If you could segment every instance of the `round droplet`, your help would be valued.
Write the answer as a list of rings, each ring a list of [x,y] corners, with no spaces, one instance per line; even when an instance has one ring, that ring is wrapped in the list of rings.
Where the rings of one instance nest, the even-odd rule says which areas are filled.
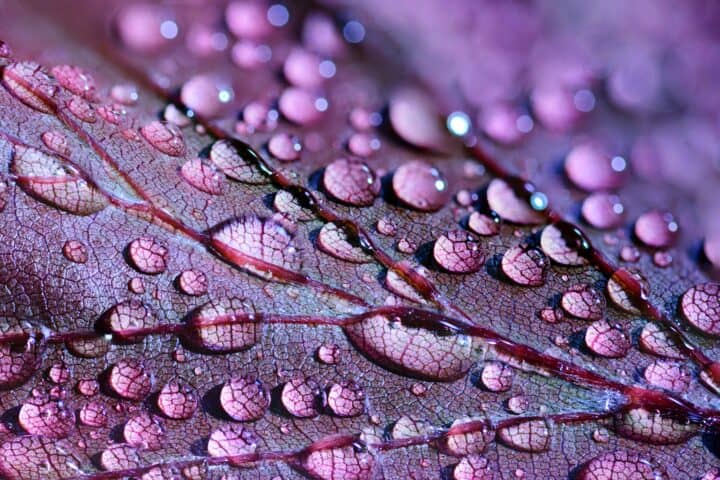
[[[493,392],[503,392],[509,390],[512,385],[514,374],[512,367],[508,365],[498,362],[488,362],[483,368],[481,374],[481,380],[484,387]]]
[[[552,224],[545,227],[542,232],[540,240],[540,245],[543,251],[550,259],[559,264],[569,266],[578,266],[587,264],[587,260],[574,248],[568,244],[561,230]]]
[[[690,288],[683,294],[680,305],[680,308],[684,318],[696,328],[704,333],[711,335],[720,335],[720,284],[714,283],[703,283]]]
[[[20,408],[18,412],[18,423],[25,431],[32,435],[41,435],[46,438],[51,438],[55,439],[64,438],[68,436],[75,423],[75,416],[71,408],[61,401],[55,401],[42,397],[35,397],[25,402]]]
[[[660,268],[665,268],[669,267],[672,263],[673,257],[671,253],[666,251],[657,251],[653,253],[653,261],[654,265]]]
[[[209,302],[202,306],[191,314],[188,319],[190,330],[189,338],[191,342],[206,350],[217,352],[228,352],[244,350],[254,345],[259,340],[263,327],[256,321],[252,307],[242,299],[236,298],[230,298]]]
[[[255,164],[256,155],[253,151],[245,150],[241,151],[229,140],[222,139],[217,141],[212,145],[209,156],[214,165],[227,176],[244,183],[253,184],[262,184],[267,183],[267,179],[258,169]]]
[[[59,480],[77,477],[78,473],[83,471],[83,462],[70,443],[40,436],[16,436],[7,440],[0,445],[0,477],[10,480]]]
[[[469,418],[454,421],[442,440],[441,445],[444,453],[455,456],[461,456],[472,454],[481,453],[485,451],[489,443],[493,441],[495,437],[495,432],[488,421],[484,419],[478,419]]]
[[[81,379],[77,384],[77,389],[80,394],[86,396],[92,396],[96,395],[99,391],[100,386],[96,379]]]
[[[652,386],[678,393],[683,393],[689,388],[691,380],[691,375],[689,371],[677,362],[665,360],[657,360],[645,368],[644,376],[648,383]]]
[[[448,135],[444,127],[443,122],[435,104],[425,92],[415,88],[404,88],[393,93],[389,105],[388,111],[389,119],[394,131],[405,141],[417,147],[438,150],[444,149],[448,142]]]
[[[365,394],[363,388],[357,383],[351,380],[347,380],[332,385],[328,390],[327,395],[327,405],[334,414],[340,417],[353,417],[362,414],[365,410]]]
[[[549,82],[546,82],[533,89],[530,98],[533,116],[544,126],[548,129],[555,132],[566,132],[577,126],[584,113],[577,109],[574,102],[574,92],[563,85]]]
[[[586,320],[596,320],[603,317],[606,307],[606,302],[604,296],[598,291],[589,285],[577,285],[564,292],[561,298],[561,305],[563,310],[574,317]]]
[[[631,291],[639,291],[641,299],[647,298],[649,291],[649,284],[645,278],[636,269],[619,269],[609,279],[607,285],[607,293],[609,298],[616,306],[629,313],[636,314],[640,314],[640,309],[635,295],[630,294]],[[633,282],[633,285],[626,287],[626,282]]]
[[[225,21],[231,33],[240,38],[256,39],[261,39],[269,34],[273,30],[268,21],[264,4],[259,2],[243,0],[229,2],[225,11]]]
[[[646,352],[655,355],[672,359],[681,360],[685,358],[681,350],[676,345],[671,337],[669,332],[663,327],[654,322],[648,322],[643,328],[639,337],[639,346]]]
[[[45,131],[40,137],[47,148],[60,155],[68,156],[70,152],[68,144],[67,138],[62,132],[55,130]]]
[[[323,186],[331,197],[341,202],[356,206],[370,206],[379,194],[381,185],[374,172],[368,165],[361,161],[352,159],[340,158],[335,160],[326,167],[323,176]]]
[[[208,288],[208,280],[206,275],[201,271],[193,269],[185,270],[177,277],[177,285],[180,290],[187,295],[196,296],[206,295]]]
[[[87,262],[88,258],[88,254],[86,246],[81,242],[77,240],[69,240],[64,243],[63,248],[63,255],[70,261],[76,263],[83,264]]]
[[[494,141],[506,145],[513,145],[520,141],[532,128],[532,119],[519,109],[505,104],[496,104],[484,109],[479,117],[479,124],[486,135]]]
[[[115,22],[116,32],[124,46],[139,53],[146,54],[154,53],[169,43],[177,34],[178,27],[172,19],[166,7],[144,3],[126,5],[118,14]]]
[[[314,88],[319,86],[323,83],[324,79],[320,72],[320,58],[316,55],[302,48],[296,47],[291,50],[286,59],[283,66],[283,73],[288,82],[298,87],[309,88]]]
[[[535,453],[549,450],[551,442],[551,428],[548,422],[543,419],[534,419],[511,424],[498,430],[498,437],[506,446],[519,451]]]
[[[530,401],[528,397],[524,395],[514,395],[507,400],[507,407],[508,411],[514,414],[518,415],[523,414],[529,409],[530,405]]]
[[[70,370],[64,362],[60,361],[53,363],[47,373],[48,379],[55,384],[60,385],[66,383],[70,378],[71,373]]]
[[[378,221],[376,226],[378,233],[387,236],[394,236],[397,232],[397,227],[395,223],[387,216],[382,216]]]
[[[51,72],[60,85],[74,94],[81,96],[87,100],[92,101],[96,101],[96,89],[95,82],[92,76],[77,66],[63,65],[59,65],[52,68]]]
[[[578,480],[662,480],[667,477],[663,470],[657,467],[650,461],[640,456],[638,453],[625,450],[615,450],[610,452],[604,453],[592,459],[580,470],[577,476]]]
[[[522,192],[516,192],[512,186],[502,179],[497,178],[492,180],[487,189],[487,199],[489,207],[504,219],[511,222],[519,224],[536,224],[541,223],[544,219],[543,214],[533,208],[525,197],[531,193],[530,190],[534,191],[534,187],[529,187],[526,183]]]
[[[172,380],[163,386],[157,398],[157,404],[160,411],[167,417],[173,419],[187,419],[193,416],[199,405],[199,398],[195,389],[189,385],[179,380]]]
[[[585,334],[585,342],[588,348],[594,353],[600,356],[610,358],[620,358],[625,356],[630,349],[631,345],[628,337],[623,330],[616,326],[610,324],[605,320],[598,320],[589,326]]]
[[[636,221],[634,231],[637,238],[647,246],[655,248],[668,248],[675,242],[679,231],[679,225],[670,213],[657,210],[652,210],[641,215]]]
[[[700,428],[698,424],[669,416],[665,416],[657,412],[638,407],[629,409],[615,415],[614,422],[614,429],[617,435],[633,440],[656,445],[670,445],[683,443],[698,433]]]
[[[0,390],[6,390],[24,384],[36,371],[41,361],[43,349],[43,345],[39,338],[21,325],[14,324],[5,317],[0,317],[3,320],[0,323],[0,336],[18,334],[22,334],[27,335],[27,339],[24,344],[16,345],[5,343],[0,343]]]
[[[326,99],[323,109],[322,97],[318,97],[306,90],[295,87],[289,87],[284,90],[278,100],[278,106],[281,113],[290,121],[302,126],[309,125],[318,121],[322,116],[323,112],[327,107]]]
[[[100,455],[99,462],[101,469],[108,471],[130,469],[139,467],[142,463],[138,455],[136,448],[123,443],[121,444],[114,444],[105,449]]]
[[[268,151],[276,158],[284,162],[291,162],[299,159],[302,151],[302,144],[298,137],[285,133],[277,133],[271,137],[268,143]]]
[[[270,396],[268,391],[259,379],[248,376],[242,376],[240,377],[235,377],[225,383],[220,392],[220,402],[223,409],[229,416],[238,421],[253,421],[262,418],[270,404]]]
[[[372,257],[367,254],[356,242],[351,241],[348,232],[343,228],[334,223],[326,223],[320,230],[317,237],[317,244],[319,249],[328,254],[339,259],[354,263],[366,263],[372,261]]]
[[[621,249],[620,253],[620,257],[622,261],[630,263],[634,263],[638,261],[640,257],[640,253],[639,249],[634,246],[630,245],[626,245]]]
[[[612,157],[599,145],[592,143],[584,143],[574,147],[568,154],[565,161],[565,171],[571,182],[581,189],[591,192],[603,190],[614,190],[621,186],[624,182],[627,163],[622,157]]]
[[[473,211],[468,218],[468,228],[478,235],[485,236],[493,236],[498,234],[500,230],[500,217],[494,212],[491,214],[485,214],[477,211]]]
[[[136,104],[139,98],[139,94],[135,85],[129,84],[115,84],[110,90],[110,96],[114,101],[124,105],[131,106]]]
[[[439,237],[435,242],[433,248],[433,256],[436,262],[444,269],[449,272],[456,273],[472,273],[477,271],[484,265],[485,259],[485,255],[477,239],[463,230],[452,230]]]
[[[177,126],[171,123],[163,122],[156,120],[147,124],[140,129],[140,133],[148,142],[152,146],[162,153],[175,157],[180,157],[185,155],[186,151],[186,147],[182,133]]]
[[[108,310],[102,317],[102,322],[105,328],[115,336],[120,339],[131,342],[136,341],[140,341],[145,337],[144,330],[154,328],[158,323],[157,318],[150,308],[138,300],[132,299],[117,304]]]
[[[583,217],[588,224],[597,229],[611,229],[621,226],[624,220],[625,207],[621,202],[618,196],[602,192],[590,194],[583,202],[581,209]]]
[[[321,391],[319,385],[314,380],[307,378],[295,377],[283,386],[281,394],[281,401],[286,410],[292,415],[298,418],[307,418],[319,415],[321,404]]]
[[[337,344],[331,343],[325,343],[318,348],[316,354],[319,361],[327,365],[333,365],[338,363],[340,359],[340,348]]]
[[[381,143],[379,139],[367,133],[355,133],[348,139],[348,150],[355,155],[366,158],[371,156],[375,152],[380,149]]]
[[[78,412],[78,417],[81,424],[89,427],[100,428],[106,426],[108,422],[108,416],[106,408],[103,403],[96,401],[92,401],[83,405]]]
[[[238,465],[249,463],[249,459],[253,459],[257,446],[258,438],[252,431],[238,424],[227,423],[212,432],[209,437],[207,448],[208,454],[212,457],[238,457],[231,459],[231,463]]]
[[[182,166],[180,170],[180,174],[185,181],[192,186],[202,192],[214,195],[222,195],[225,182],[224,176],[216,170],[213,166],[203,159],[199,158],[195,158],[187,161]]]
[[[132,241],[127,248],[128,255],[134,267],[140,272],[148,274],[159,274],[166,270],[168,258],[168,248],[151,237],[141,237]]]
[[[521,244],[511,248],[506,251],[501,260],[501,268],[504,274],[516,284],[524,286],[539,286],[544,284],[549,263],[546,256],[538,249]]]
[[[398,199],[407,205],[418,210],[430,212],[438,210],[447,203],[451,195],[447,181],[440,171],[433,166],[421,161],[410,161],[397,168],[392,178],[392,184],[393,190]]]
[[[364,444],[353,436],[339,435],[324,438],[316,442],[306,450],[301,464],[310,477],[320,480],[370,480],[373,476],[375,460]]]
[[[219,81],[210,75],[204,74],[199,74],[192,77],[183,84],[180,93],[180,98],[183,104],[202,117],[209,119],[217,116],[223,111],[223,106],[229,102],[232,98],[232,90],[227,87],[223,87]]]
[[[489,461],[483,456],[473,454],[464,457],[453,469],[453,480],[493,480],[495,476],[493,469],[490,465]]]
[[[3,68],[2,75],[3,84],[7,87],[11,94],[26,105],[41,112],[48,113],[52,113],[54,106],[53,98],[57,91],[57,83],[38,63],[26,61],[22,62],[11,63]]]
[[[146,370],[141,361],[133,359],[125,359],[118,362],[110,368],[108,375],[108,384],[111,390],[119,396],[129,400],[138,401],[142,400],[149,394],[152,387],[152,378]]]
[[[128,444],[135,447],[146,450],[158,450],[163,446],[165,431],[159,419],[146,412],[140,414],[130,418],[126,423],[123,429],[123,437]]]

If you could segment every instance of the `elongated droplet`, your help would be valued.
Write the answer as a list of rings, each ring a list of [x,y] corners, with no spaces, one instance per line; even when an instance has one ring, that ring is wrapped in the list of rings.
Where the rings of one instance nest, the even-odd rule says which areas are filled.
[[[203,349],[218,352],[227,352],[243,350],[251,347],[259,340],[262,330],[262,325],[256,321],[252,307],[242,299],[236,298],[230,298],[208,302],[190,315],[188,319],[189,335],[191,341]]]
[[[214,165],[223,172],[226,176],[244,183],[251,184],[261,184],[268,183],[267,177],[260,172],[254,162],[254,158],[245,157],[231,141],[222,139],[215,142],[212,146],[210,152],[210,158]]]
[[[140,130],[141,135],[155,148],[162,153],[175,157],[180,157],[185,155],[186,151],[186,147],[182,133],[177,126],[171,123],[165,123],[155,120],[144,126]]]
[[[182,166],[180,170],[180,174],[185,181],[192,186],[202,192],[214,195],[221,195],[224,189],[225,179],[213,166],[204,160],[199,158],[195,158],[187,161]]]
[[[649,460],[642,457],[636,452],[625,450],[615,450],[613,451],[604,453],[591,459],[579,472],[577,476],[578,480],[600,480],[604,479],[623,480],[666,480],[667,476],[663,469],[655,465]]]
[[[707,334],[714,335],[720,335],[720,284],[714,283],[703,283],[690,288],[683,294],[680,307],[682,313],[686,320],[699,330]]]
[[[527,199],[519,195],[506,181],[496,178],[489,185],[487,191],[487,199],[489,207],[507,221],[519,224],[537,224],[542,222],[544,218],[542,214],[531,206]],[[523,194],[530,192],[523,192]]]
[[[322,251],[342,260],[354,263],[366,263],[372,261],[372,257],[369,255],[358,245],[352,244],[345,230],[334,223],[326,223],[320,230],[317,239],[317,245]]]
[[[669,445],[683,443],[698,433],[700,427],[697,423],[688,422],[642,408],[632,408],[615,416],[614,423],[614,429],[618,435],[633,440],[656,445]]]
[[[27,62],[12,63],[6,66],[3,70],[3,84],[14,96],[26,105],[41,112],[50,113],[56,108],[53,98],[58,89],[56,81],[37,63],[26,61]]]
[[[549,450],[551,442],[551,427],[547,421],[543,419],[533,419],[511,425],[498,430],[498,437],[505,445],[516,450],[527,452],[541,452]]]

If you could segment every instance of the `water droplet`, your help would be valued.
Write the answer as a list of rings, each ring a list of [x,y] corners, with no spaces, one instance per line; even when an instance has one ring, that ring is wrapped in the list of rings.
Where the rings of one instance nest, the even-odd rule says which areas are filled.
[[[139,467],[142,463],[137,453],[136,448],[126,444],[113,444],[102,452],[101,451],[99,462],[102,469],[108,471],[130,469]]]
[[[40,435],[46,438],[58,439],[67,437],[74,425],[75,421],[75,417],[73,411],[62,401],[52,401],[41,395],[41,397],[31,398],[22,405],[18,413],[18,421],[21,427],[31,435]]]
[[[355,20],[350,20],[344,25],[342,32],[343,36],[347,42],[354,44],[360,43],[364,40],[366,32],[364,26],[359,22]]]
[[[127,114],[127,112],[123,106],[118,104],[110,104],[98,107],[97,111],[100,116],[106,121],[114,125],[119,125],[123,120]]]
[[[540,245],[543,251],[550,259],[559,264],[569,266],[578,266],[587,264],[587,260],[582,256],[578,250],[571,245],[569,245],[563,235],[562,231],[556,226],[551,224],[545,227],[542,232],[540,240]]]
[[[431,433],[432,429],[432,426],[425,422],[416,420],[406,416],[402,416],[394,424],[390,434],[393,439],[402,439],[416,437]]]
[[[639,249],[631,245],[627,245],[622,248],[620,252],[620,257],[624,262],[633,263],[637,262],[640,257],[640,253]]]
[[[324,78],[321,74],[320,69],[320,58],[316,55],[302,48],[296,47],[291,50],[286,59],[283,66],[283,73],[287,81],[296,86],[310,89],[318,87],[323,83]]]
[[[70,352],[77,356],[87,358],[98,358],[104,356],[108,351],[111,337],[109,336],[100,336],[91,339],[69,340],[66,342],[66,346]]]
[[[262,418],[270,404],[270,396],[268,390],[259,379],[249,376],[240,376],[231,379],[225,383],[220,392],[220,402],[223,409],[229,416],[238,421],[253,421]]]
[[[149,307],[138,300],[133,299],[121,302],[112,307],[102,316],[101,321],[104,328],[115,336],[125,341],[132,342],[140,341],[145,337],[141,330],[154,328],[158,323],[158,319]]]
[[[397,232],[397,228],[394,222],[387,216],[382,216],[378,221],[376,226],[378,233],[387,236],[394,236]]]
[[[472,454],[481,453],[485,451],[489,443],[494,440],[495,433],[490,424],[487,420],[468,418],[454,421],[442,441],[443,452],[455,456],[461,456]]]
[[[314,123],[321,119],[323,111],[327,108],[322,108],[324,104],[318,101],[323,97],[318,97],[314,94],[306,90],[296,87],[288,87],[283,91],[278,100],[278,107],[281,113],[290,121],[302,126]]]
[[[116,84],[111,87],[110,92],[110,96],[114,101],[124,105],[131,106],[136,104],[139,98],[139,94],[134,84]]]
[[[268,143],[268,151],[276,158],[284,162],[290,162],[298,160],[302,151],[302,144],[298,137],[285,133],[277,133],[271,137]]]
[[[523,414],[529,409],[530,405],[530,401],[528,397],[524,395],[514,395],[507,400],[507,410],[512,413],[518,415]]]
[[[590,195],[584,200],[581,209],[583,217],[588,224],[597,229],[609,229],[616,228],[622,225],[625,215],[625,208],[618,196],[602,192],[598,192]]]
[[[543,452],[549,450],[551,442],[551,426],[545,419],[533,419],[531,420],[523,421],[509,425],[498,430],[497,436],[505,445],[515,450],[534,453],[539,452]]]
[[[678,236],[679,228],[678,224],[670,213],[657,210],[652,210],[641,215],[636,221],[634,228],[634,232],[638,239],[646,245],[655,248],[667,248],[675,242]]]
[[[586,331],[585,336],[585,342],[587,346],[591,351],[600,356],[610,358],[620,358],[625,356],[629,351],[631,346],[629,338],[621,328],[617,326],[609,324],[606,320],[597,320],[590,325]]]
[[[45,132],[41,135],[41,139],[48,149],[60,155],[68,156],[71,153],[68,145],[67,138],[63,133],[57,130],[51,130]]]
[[[643,328],[639,337],[639,346],[646,352],[655,355],[672,359],[681,360],[685,358],[683,354],[676,345],[669,333],[665,328],[654,322],[648,322]]]
[[[141,361],[134,359],[122,359],[111,367],[108,373],[107,379],[109,388],[119,396],[126,399],[134,401],[141,401],[149,394],[152,387],[152,378]]]
[[[475,362],[475,348],[471,337],[461,334],[449,334],[437,332],[426,328],[407,325],[403,322],[411,318],[393,318],[382,315],[373,315],[345,328],[346,335],[360,351],[373,361],[389,369],[421,379],[447,381],[459,378],[464,375]],[[414,316],[413,321],[424,321],[423,315],[434,315],[428,312]]]
[[[47,203],[70,213],[80,215],[89,215],[104,209],[107,205],[107,199],[93,186],[89,184],[76,170],[65,163],[62,159],[33,148],[20,145],[15,145],[13,152],[12,173],[18,176],[18,184],[29,194]]]
[[[94,379],[85,378],[87,379],[81,379],[77,384],[77,389],[80,394],[84,396],[92,396],[96,395],[99,391],[99,383]]]
[[[487,199],[489,207],[506,220],[518,224],[536,224],[541,223],[544,219],[542,213],[534,209],[529,203],[525,196],[529,196],[534,190],[534,186],[525,182],[523,192],[516,192],[513,186],[501,179],[497,178],[492,180],[487,189]]]
[[[617,435],[633,440],[656,445],[669,445],[682,443],[697,434],[699,430],[699,424],[691,423],[642,408],[632,408],[614,416],[614,429]]]
[[[334,414],[340,417],[353,417],[362,414],[365,410],[365,394],[363,389],[357,382],[350,380],[346,380],[331,385],[327,393],[327,405]]]
[[[306,418],[318,416],[323,403],[321,390],[317,382],[310,378],[295,377],[285,384],[282,389],[281,396],[281,401],[286,410],[292,415],[298,418]]]
[[[447,203],[451,195],[447,181],[440,171],[433,166],[421,161],[409,161],[398,167],[392,178],[392,185],[395,195],[405,204],[418,210],[430,212],[438,210]]]
[[[581,189],[591,192],[616,189],[624,183],[625,177],[626,165],[614,159],[601,146],[594,143],[584,143],[574,147],[568,154],[565,161],[565,171],[571,182]]]
[[[164,385],[157,397],[157,404],[160,411],[167,417],[173,419],[187,419],[192,417],[198,407],[199,401],[198,395],[195,389],[189,385],[179,380],[172,380]]]
[[[3,68],[3,82],[13,96],[29,107],[44,113],[51,113],[56,108],[52,99],[55,95],[57,91],[57,85],[54,79],[37,63],[28,61],[24,62],[11,63]]]
[[[584,114],[575,107],[574,98],[574,93],[565,86],[547,82],[546,84],[537,86],[532,92],[530,97],[532,110],[534,117],[544,126],[548,129],[555,132],[565,132],[571,129],[577,125]]]
[[[720,284],[714,283],[704,283],[692,287],[683,294],[680,305],[681,311],[685,319],[696,328],[704,333],[711,335],[720,335]]]
[[[433,256],[436,262],[444,269],[449,272],[458,273],[472,273],[477,271],[484,265],[485,259],[485,255],[477,239],[470,234],[462,230],[452,230],[440,236],[435,242],[433,248]]]
[[[720,235],[711,233],[704,239],[703,244],[703,252],[707,260],[711,263],[713,267],[720,268]]]
[[[649,291],[649,284],[639,271],[634,269],[620,269],[609,278],[607,285],[607,294],[611,301],[619,308],[629,313],[636,314],[640,313],[639,306],[630,294],[625,286],[625,280],[630,281],[637,282],[637,289],[632,286],[629,288],[639,290],[641,298],[647,298]]]
[[[144,283],[142,278],[138,277],[133,277],[128,283],[128,288],[131,293],[141,294],[145,292],[145,288]]]
[[[483,131],[490,139],[501,144],[508,145],[513,145],[519,142],[532,128],[532,119],[528,116],[520,109],[506,104],[495,104],[483,109],[482,113],[479,117],[479,123]]]
[[[27,340],[21,345],[13,345],[6,343],[0,344],[0,390],[6,390],[24,384],[35,372],[40,365],[43,345],[39,337],[23,325],[19,325],[6,317],[1,317],[0,327],[0,336],[19,334],[27,334]]]
[[[208,289],[208,280],[205,274],[198,270],[190,269],[188,270],[184,270],[177,278],[177,283],[179,290],[188,295],[195,296],[200,296],[206,294]]]
[[[470,215],[468,219],[468,228],[475,233],[482,236],[493,236],[498,234],[500,230],[500,218],[494,211],[490,214],[485,214],[474,210]]]
[[[68,109],[75,117],[84,122],[89,123],[93,123],[97,121],[97,116],[94,107],[82,98],[74,95],[66,104]]]
[[[259,339],[263,328],[255,319],[252,307],[242,299],[235,298],[210,301],[192,313],[188,320],[191,340],[201,348],[217,352],[229,352],[242,350],[252,347]]]
[[[404,140],[414,146],[441,151],[448,144],[448,136],[436,106],[428,94],[416,88],[404,88],[393,93],[389,104],[388,113],[390,122],[395,132]]]
[[[596,320],[603,317],[606,307],[606,302],[604,296],[598,291],[589,285],[586,284],[582,285],[577,285],[570,288],[564,292],[561,298],[561,306],[567,313],[577,318],[585,320]]]
[[[501,267],[503,272],[507,277],[518,285],[527,286],[539,286],[544,284],[546,276],[548,264],[548,260],[540,250],[520,244],[507,250],[503,256],[501,262]]]
[[[76,66],[64,65],[59,65],[52,68],[51,72],[60,85],[69,91],[84,98],[89,101],[96,101],[97,97],[96,92],[96,87],[94,78],[88,73]]]
[[[186,81],[181,88],[180,94],[180,98],[183,104],[202,117],[207,118],[213,118],[217,116],[222,112],[224,105],[228,103],[234,95],[229,87],[224,86],[217,79],[210,75],[204,74],[198,74]]]
[[[381,148],[381,141],[376,137],[366,133],[355,133],[348,139],[348,150],[355,155],[366,158],[371,156],[375,152]]]
[[[38,436],[19,436],[6,440],[0,447],[0,476],[9,480],[57,480],[73,478],[81,474],[83,462],[69,442]]]
[[[156,120],[147,124],[140,128],[141,135],[145,138],[148,143],[159,151],[167,155],[175,157],[181,157],[185,155],[186,151],[186,147],[182,133],[178,127],[171,123]]]
[[[401,238],[397,244],[397,250],[402,253],[410,255],[415,253],[418,248],[417,244],[412,240],[405,238]]]
[[[350,436],[338,435],[324,438],[312,444],[305,452],[302,464],[305,471],[313,478],[320,480],[370,480],[373,476],[375,461],[374,457],[369,453],[364,443]]]
[[[306,222],[317,218],[312,210],[303,206],[297,196],[285,190],[280,190],[274,195],[273,202],[273,206],[276,210],[284,215],[291,222]]]
[[[71,373],[69,369],[65,363],[61,361],[57,361],[52,364],[47,373],[48,379],[52,382],[58,385],[66,383],[70,378]]]
[[[254,158],[250,159],[243,155],[230,140],[223,139],[215,142],[212,146],[210,152],[210,158],[214,165],[223,172],[226,176],[244,183],[251,184],[261,184],[268,183],[268,179],[256,168],[253,162]]]
[[[453,480],[492,480],[495,478],[493,470],[486,458],[479,455],[473,454],[464,457],[453,469]]]
[[[86,246],[81,242],[77,240],[69,240],[64,243],[63,248],[63,255],[70,261],[76,263],[83,264],[87,262],[88,258],[88,254]]]
[[[229,30],[236,36],[240,38],[257,39],[261,39],[266,36],[271,32],[271,26],[268,22],[267,13],[263,4],[259,2],[241,0],[230,2],[225,11],[225,20]]]
[[[213,195],[222,195],[225,184],[225,180],[224,176],[217,172],[213,166],[203,159],[199,158],[195,158],[187,161],[182,166],[179,173],[186,182],[195,188],[205,193]]]
[[[161,448],[164,441],[165,431],[159,419],[146,412],[140,414],[130,418],[126,423],[123,429],[123,436],[126,442],[130,445],[141,449],[150,450],[157,450]]]
[[[648,383],[653,386],[674,392],[683,393],[689,388],[691,380],[691,375],[689,371],[679,363],[666,360],[657,360],[645,368],[644,376]]]
[[[514,374],[512,367],[511,366],[495,361],[486,363],[481,372],[481,380],[484,387],[493,392],[503,392],[509,390],[512,386]]]
[[[607,452],[593,458],[580,470],[577,476],[578,480],[599,480],[603,479],[624,480],[663,480],[667,478],[665,472],[646,459],[640,456],[638,453],[625,450],[616,450]]]
[[[166,270],[168,258],[168,249],[162,244],[152,237],[141,237],[132,241],[127,248],[127,253],[132,264],[138,271],[148,274],[157,274],[162,273]]]
[[[414,287],[407,283],[405,279],[400,276],[393,268],[387,271],[385,279],[385,284],[388,290],[405,299],[418,303],[425,303],[424,298],[416,291]],[[420,266],[415,266],[406,261],[400,261],[400,267],[412,269],[417,273],[423,276],[427,276],[427,270]]]
[[[653,262],[657,267],[662,268],[666,268],[671,265],[673,258],[671,253],[664,251],[656,251],[653,255]]]
[[[339,362],[341,353],[340,348],[337,344],[331,343],[323,343],[317,350],[316,355],[319,361],[324,364],[329,365],[333,365]]]
[[[341,202],[356,206],[371,206],[379,193],[381,185],[374,172],[366,163],[357,160],[340,158],[335,160],[325,168],[323,176],[323,186],[331,197]]]
[[[328,254],[339,259],[354,263],[366,263],[373,260],[360,246],[356,245],[357,242],[352,242],[347,231],[343,228],[334,223],[326,223],[320,230],[317,237],[317,244],[319,249]]]

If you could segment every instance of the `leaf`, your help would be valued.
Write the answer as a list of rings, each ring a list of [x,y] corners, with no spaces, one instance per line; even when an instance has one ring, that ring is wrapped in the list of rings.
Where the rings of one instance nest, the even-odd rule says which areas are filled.
[[[338,2],[325,7],[245,2],[156,4],[3,2],[0,22],[0,176],[0,479],[218,478],[711,478],[720,421],[717,271],[713,269],[710,193],[719,186],[712,172],[716,74],[702,74],[717,17],[700,18],[692,5],[660,9],[662,29],[623,2],[583,6],[582,22],[544,5],[494,2]],[[629,43],[623,50],[603,40],[610,32]],[[705,239],[705,259],[690,247]]]

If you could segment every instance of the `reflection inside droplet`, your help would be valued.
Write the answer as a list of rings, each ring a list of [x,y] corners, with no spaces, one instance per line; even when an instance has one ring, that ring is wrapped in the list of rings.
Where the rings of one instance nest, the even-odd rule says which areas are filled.
[[[166,20],[161,23],[160,28],[160,32],[163,37],[167,39],[173,39],[177,37],[178,33],[178,26],[174,21],[170,20]]]
[[[289,13],[288,8],[281,4],[275,4],[270,6],[267,12],[267,16],[268,22],[272,25],[276,27],[281,27],[287,24],[289,20]]]
[[[538,211],[541,211],[546,209],[548,205],[548,199],[546,195],[542,192],[534,192],[530,197],[530,204],[532,208]]]
[[[453,135],[460,136],[464,136],[470,131],[471,121],[468,115],[463,112],[457,111],[452,113],[447,117],[446,124],[447,128]]]
[[[355,20],[350,20],[352,21],[347,22],[343,28],[343,36],[347,42],[352,43],[359,43],[363,41],[366,33],[365,28],[361,23]]]

